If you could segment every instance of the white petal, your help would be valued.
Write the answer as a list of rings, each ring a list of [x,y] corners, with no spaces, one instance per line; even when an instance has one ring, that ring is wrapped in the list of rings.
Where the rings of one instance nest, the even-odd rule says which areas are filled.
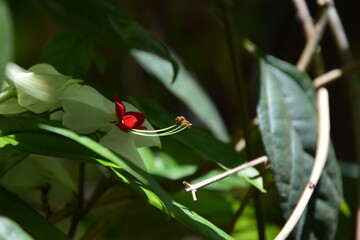
[[[73,130],[81,134],[87,134],[95,131],[100,128],[104,128],[108,127],[111,123],[117,120],[114,108],[115,108],[114,103],[110,101],[104,97],[98,92],[94,88],[83,85],[75,84],[66,89],[66,90],[61,98],[61,102],[65,113],[63,117],[63,124]]]
[[[154,146],[161,147],[161,142],[159,137],[158,136],[154,137],[142,136],[134,134],[133,135],[133,136],[135,143],[138,148],[141,147],[147,147]],[[123,102],[127,112],[133,111],[136,112],[140,112],[138,109],[129,103],[125,102]],[[147,129],[152,130],[154,129],[150,123],[145,119],[145,121],[143,125],[147,127]]]
[[[57,103],[62,92],[68,84],[70,77],[59,74],[50,64],[39,64],[32,67],[27,71],[13,63],[8,63],[6,71],[7,77],[14,82],[18,92],[18,99],[20,106],[28,107],[30,111],[37,113],[45,112],[53,108],[53,105]],[[77,82],[77,80],[73,80],[70,82]]]
[[[0,103],[0,114],[17,114],[22,113],[27,111],[28,110],[24,107],[20,106],[16,98],[14,97],[12,97]]]
[[[145,164],[144,163],[137,149],[134,141],[130,133],[128,133],[124,132],[115,126],[101,139],[100,144],[109,149],[131,161],[139,167],[145,170],[146,170]]]

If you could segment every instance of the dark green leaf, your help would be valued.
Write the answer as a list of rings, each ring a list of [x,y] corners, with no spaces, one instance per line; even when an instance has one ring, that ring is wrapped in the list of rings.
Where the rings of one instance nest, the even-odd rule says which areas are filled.
[[[0,54],[0,90],[1,88],[4,77],[5,70],[6,64],[10,61],[12,56],[13,44],[12,27],[10,14],[9,9],[7,5],[5,0],[0,0]]]
[[[3,144],[6,145],[7,143],[8,142],[0,138],[0,177],[1,177],[9,170],[25,158],[29,153],[21,150],[17,150],[13,148],[7,146],[2,146]]]
[[[0,216],[0,239],[13,240],[33,240],[33,238],[23,231],[19,225],[10,219],[5,217]]]
[[[171,92],[183,102],[209,129],[217,138],[225,142],[228,142],[230,138],[222,118],[215,105],[204,90],[198,83],[195,76],[186,69],[181,60],[176,60],[179,64],[179,72],[175,83],[172,83],[171,78],[173,73],[169,62],[153,54],[138,50],[134,50],[130,53],[148,73],[161,81],[165,86]]]
[[[193,125],[191,128],[180,133],[171,136],[175,139],[196,151],[200,155],[218,164],[225,169],[231,169],[245,162],[244,156],[240,153],[235,151],[232,146],[218,140],[207,132]],[[137,97],[134,102],[137,106],[153,124],[160,128],[168,127],[174,123],[175,116],[170,114],[157,103],[149,99]],[[260,190],[264,191],[262,184],[262,177],[252,179],[254,173],[252,171],[251,176],[247,175],[246,171],[242,171],[239,175],[243,177],[247,181],[252,184]],[[256,172],[258,171],[252,168],[250,168]]]
[[[257,109],[264,146],[272,164],[282,212],[285,219],[289,217],[301,194],[308,180],[313,164],[317,140],[317,116],[315,104],[315,92],[307,75],[297,70],[294,66],[269,56],[260,60],[260,95]],[[306,213],[298,225],[292,236],[298,239],[333,239],[336,232],[337,221],[339,205],[342,198],[341,176],[332,145],[330,147],[327,164]]]
[[[19,117],[1,116],[0,114],[0,123],[1,147],[7,150],[12,149],[16,151],[18,150],[57,157],[61,157],[81,160],[87,162],[94,163],[96,162],[90,158],[99,158],[100,156],[80,144],[70,140],[61,136],[55,135],[38,128],[37,125],[43,123],[52,124],[56,126],[62,126],[51,121],[38,118],[28,117]]]
[[[11,219],[21,226],[22,230],[23,229],[35,239],[38,240],[46,240],[50,239],[55,240],[68,240],[69,238],[62,233],[62,232],[49,222],[37,212],[21,200],[13,195],[8,191],[4,188],[0,186],[0,215],[5,216]]]
[[[42,58],[42,62],[48,63],[55,67],[60,73],[78,78],[84,75],[88,70],[90,66],[92,58],[92,49],[93,45],[91,39],[79,35],[74,33],[68,32],[61,32],[53,36],[44,48]]]
[[[53,1],[41,0],[36,0],[44,7],[59,21],[74,30],[90,36],[96,40],[114,47],[119,47],[127,49],[138,49],[153,53],[154,53],[171,62],[174,72],[173,79],[175,79],[178,71],[178,65],[176,61],[171,55],[167,48],[159,41],[155,38],[146,30],[133,20],[123,14],[118,8],[114,0],[80,0],[76,1],[68,0],[57,0]]]

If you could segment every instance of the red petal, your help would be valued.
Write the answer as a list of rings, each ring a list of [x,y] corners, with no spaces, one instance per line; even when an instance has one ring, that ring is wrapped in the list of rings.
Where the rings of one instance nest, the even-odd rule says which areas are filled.
[[[126,128],[130,129],[134,128],[135,124],[136,126],[137,121],[138,121],[136,117],[132,115],[125,115],[124,117],[123,115],[122,122]]]
[[[122,122],[120,122],[116,124],[122,131],[127,132],[130,130],[130,129],[125,126]]]
[[[137,127],[139,127],[143,124],[145,120],[145,116],[141,113],[137,112],[128,112],[125,114],[134,116],[137,120],[138,121],[134,124],[133,128],[137,129],[141,129]],[[146,127],[145,128],[146,130]]]
[[[117,94],[115,92],[114,96],[115,102],[115,106],[116,114],[119,120],[121,120],[125,113],[125,107],[122,103],[121,100]]]

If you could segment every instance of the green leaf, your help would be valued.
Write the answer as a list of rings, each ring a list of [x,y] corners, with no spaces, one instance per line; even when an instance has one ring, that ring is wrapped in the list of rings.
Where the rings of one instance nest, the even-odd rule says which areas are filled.
[[[61,126],[61,125],[45,119],[30,117],[13,117],[0,115],[0,147],[7,148],[3,151],[13,149],[13,150],[29,152],[56,157],[61,157],[79,160],[90,163],[96,163],[92,158],[100,158],[100,156],[82,145],[62,136],[52,134],[43,130],[38,127],[38,124],[51,124],[54,126]]]
[[[196,171],[197,167],[196,165],[192,165],[188,164],[186,165],[178,163],[173,157],[166,153],[161,151],[153,151],[149,148],[139,148],[139,152],[144,160],[147,169],[151,174],[174,180],[178,180],[192,174]]]
[[[5,139],[0,138],[0,177],[2,177],[5,173],[24,159],[29,153],[21,150],[17,150],[10,147],[10,148],[5,146],[8,142],[3,140]],[[4,146],[1,145],[5,144],[4,145]]]
[[[298,71],[294,66],[270,56],[260,59],[260,93],[257,109],[264,146],[272,165],[280,203],[284,219],[289,217],[297,202],[308,180],[313,164],[317,140],[317,116],[315,104],[315,93],[308,76],[304,73]],[[326,166],[314,195],[308,207],[309,211],[304,214],[293,234],[296,239],[333,239],[336,232],[337,221],[339,205],[342,199],[341,175],[332,146],[330,148]]]
[[[69,238],[37,212],[21,200],[13,195],[8,191],[4,188],[0,186],[0,215],[5,216],[11,219],[21,226],[30,236],[37,240],[46,240],[50,239],[55,240],[68,240]]]
[[[195,232],[199,233],[206,237],[206,239],[221,240],[233,240],[233,238],[220,229],[210,222],[193,211],[182,205],[172,200],[173,210],[171,216],[178,220],[189,227]],[[145,188],[136,186],[133,182],[129,182],[123,178],[119,178],[124,186],[131,189],[143,198],[147,199],[152,198],[151,204],[157,208],[163,211],[163,207],[162,203],[159,199],[154,196],[152,192]]]
[[[2,177],[0,180],[1,185],[7,188],[12,189],[26,189],[33,188],[31,189],[39,188],[48,184],[53,185],[56,183],[61,183],[65,187],[72,190],[72,191],[76,191],[76,185],[61,161],[57,158],[51,158],[53,157],[31,154],[14,168]],[[63,188],[63,192],[65,192],[65,188]]]
[[[5,0],[0,0],[0,54],[0,90],[1,88],[4,77],[6,64],[11,60],[13,48],[13,44],[12,27],[11,18],[9,9]]]
[[[215,138],[207,132],[193,125],[190,129],[185,130],[178,134],[172,135],[174,139],[196,151],[200,155],[218,164],[225,169],[231,169],[245,162],[244,156],[240,153],[235,151],[233,147]],[[149,99],[137,97],[134,101],[134,103],[146,116],[148,120],[160,128],[163,128],[173,124],[175,117],[168,112],[157,103]],[[239,172],[239,175],[251,184],[258,188],[260,191],[265,192],[263,188],[261,176],[253,180],[254,172],[259,172],[254,168],[250,168],[252,170],[249,176],[246,171]]]
[[[105,166],[117,168],[121,168],[142,184],[148,187],[155,193],[152,194],[158,196],[163,202],[164,206],[170,214],[172,211],[172,206],[170,202],[170,197],[149,174],[135,165],[130,161],[124,158],[120,158],[108,149],[86,136],[81,136],[57,123],[45,119],[28,117],[10,117],[0,116],[0,134],[9,144],[32,153],[31,146],[35,146],[40,153],[49,151],[55,155],[67,154],[72,155],[77,155],[79,160],[87,159],[90,157]],[[37,136],[37,141],[31,145],[34,140],[34,136]],[[68,144],[64,145],[60,145],[61,142]],[[77,145],[80,149],[75,149]],[[79,152],[83,150],[83,155]],[[72,141],[77,144],[71,144]]]
[[[87,35],[98,41],[99,41],[114,47],[119,47],[127,49],[138,49],[156,54],[167,60],[172,64],[174,72],[173,79],[175,79],[178,71],[178,65],[176,61],[171,55],[165,45],[155,38],[145,29],[133,20],[125,15],[119,10],[115,1],[111,0],[104,1],[102,0],[80,0],[76,1],[68,0],[57,0],[53,1],[41,0],[37,0],[41,5],[45,7],[54,18],[74,30]]]
[[[92,59],[92,46],[93,48],[92,40],[87,37],[81,36],[77,34],[70,32],[59,32],[52,37],[43,50],[42,57],[42,62],[48,63],[55,67],[57,70],[63,74],[71,76],[78,78],[84,75],[88,70],[90,66]]]
[[[132,50],[131,54],[147,72],[155,77],[163,83],[166,88],[187,105],[190,110],[204,123],[217,138],[224,142],[228,142],[230,138],[222,118],[215,105],[207,94],[198,83],[194,75],[189,72],[184,66],[180,59],[176,58],[179,65],[179,70],[176,82],[171,82],[171,77],[173,73],[170,62],[154,54],[139,50]]]
[[[13,240],[32,240],[34,239],[25,232],[23,230],[19,225],[10,219],[6,217],[2,217],[1,215],[0,220],[0,239]]]

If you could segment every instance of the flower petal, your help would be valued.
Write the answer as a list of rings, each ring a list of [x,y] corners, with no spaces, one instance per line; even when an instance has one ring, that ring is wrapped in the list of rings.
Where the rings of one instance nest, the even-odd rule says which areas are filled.
[[[63,124],[73,130],[81,134],[87,134],[95,131],[100,128],[108,128],[112,122],[116,122],[117,119],[114,112],[113,106],[113,102],[110,101],[103,96],[93,88],[85,85],[74,84],[66,90],[61,98],[61,102],[64,110]]]
[[[121,120],[125,113],[125,106],[123,105],[121,100],[117,94],[116,93],[114,94],[115,106],[116,114],[119,120]]]
[[[0,103],[0,114],[17,114],[22,113],[28,111],[27,108],[20,106],[17,99],[18,98],[12,97]]]
[[[101,139],[100,144],[109,149],[131,161],[138,166],[143,169],[146,170],[146,168],[144,162],[139,153],[137,149],[134,141],[131,134],[124,132],[120,130],[115,126],[113,126],[113,128]]]
[[[144,126],[140,126],[144,123],[145,119],[145,117],[142,113],[136,112],[126,112],[127,115],[130,115],[136,118],[136,120],[138,121],[134,122],[134,124],[132,128],[139,129],[148,129]]]
[[[125,115],[124,117],[123,115],[122,122],[126,128],[131,129],[134,127],[137,122],[138,121],[136,117],[132,115]]]

